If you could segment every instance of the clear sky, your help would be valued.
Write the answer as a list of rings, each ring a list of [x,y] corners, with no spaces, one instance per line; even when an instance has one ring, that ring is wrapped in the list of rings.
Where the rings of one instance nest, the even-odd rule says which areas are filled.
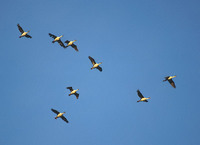
[[[53,0],[7,0],[1,2],[0,11],[0,39],[1,43],[0,56],[0,74],[1,78],[0,85],[1,90],[0,113],[0,145],[7,145],[199,145],[200,125],[200,96],[200,47],[200,18],[199,0],[89,0]],[[57,43],[52,43],[48,33],[59,35],[64,35],[60,40],[78,40],[74,43],[78,46],[79,53],[70,47],[64,49]],[[61,112],[66,112],[65,116],[69,121],[69,125],[60,119],[54,120],[55,114],[51,111],[51,107]],[[92,65],[87,56],[91,56],[98,62],[102,62],[103,71],[91,70]],[[20,34],[17,28],[18,22],[26,32],[30,30],[31,39],[25,38],[19,38]],[[167,82],[161,82],[167,75],[178,75],[174,78],[177,88],[175,89]],[[68,96],[70,90],[66,89],[69,85],[78,90],[80,95],[78,100],[73,96]],[[148,103],[142,102],[138,103],[137,89],[139,89],[145,97],[151,97]]]

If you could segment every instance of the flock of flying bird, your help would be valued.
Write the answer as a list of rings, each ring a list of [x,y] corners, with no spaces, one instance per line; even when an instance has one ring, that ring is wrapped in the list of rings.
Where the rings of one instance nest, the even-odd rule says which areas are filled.
[[[49,32],[49,36],[53,38],[54,40],[53,39],[52,43],[58,42],[59,43],[61,47],[66,48],[69,46],[70,46],[76,50],[78,53],[78,49],[77,46],[73,43],[76,41],[78,40],[74,40],[72,41],[66,40],[65,43],[67,43],[66,47],[62,41],[61,42],[61,37],[63,37],[63,35],[62,35],[59,37],[54,35],[50,33]],[[98,63],[96,63],[94,59],[90,56],[87,58],[89,58],[92,64],[93,65],[91,69],[97,68],[95,69],[97,69],[101,72],[102,72],[102,68],[98,65],[102,64],[102,62]],[[54,109],[51,109],[53,112],[57,114],[57,117],[56,115],[55,119],[60,118],[66,122],[67,123],[69,123],[69,121],[62,115],[66,113],[64,112],[62,113]],[[22,37],[33,38],[29,35],[28,34],[30,31],[25,32],[19,24],[17,24],[18,28],[21,33],[22,34],[18,37],[20,38]],[[166,79],[162,81],[168,81],[174,89],[175,88],[176,88],[174,81],[172,79],[177,76],[176,75],[174,76],[168,76],[164,78]],[[65,89],[69,89],[70,91],[70,92],[69,96],[74,95],[76,96],[76,100],[77,99],[79,98],[79,94],[77,92],[79,89],[74,90],[72,87],[68,87]],[[143,96],[141,92],[138,90],[137,89],[137,93],[140,98],[141,99],[136,102],[148,102],[147,100],[151,98],[149,97],[147,98]]]

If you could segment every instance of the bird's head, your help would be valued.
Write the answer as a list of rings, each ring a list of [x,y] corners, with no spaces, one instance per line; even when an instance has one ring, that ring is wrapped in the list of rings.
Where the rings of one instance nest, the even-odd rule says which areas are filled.
[[[61,35],[60,38],[64,36],[65,35]]]
[[[64,115],[66,112],[63,112]]]
[[[150,97],[146,98],[148,99],[152,98]]]
[[[77,91],[79,90],[78,88]]]
[[[98,63],[101,64],[102,64],[102,62]]]

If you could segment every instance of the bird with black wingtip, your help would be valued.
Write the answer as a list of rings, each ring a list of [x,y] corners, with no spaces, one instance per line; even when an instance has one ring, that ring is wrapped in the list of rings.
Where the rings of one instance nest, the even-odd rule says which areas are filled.
[[[176,75],[174,76],[169,76],[165,77],[165,81],[164,79],[163,82],[166,81],[168,81],[174,89],[175,87],[176,89],[176,86],[173,80],[172,79],[176,77]]]
[[[51,109],[53,112],[57,114],[57,117],[56,115],[55,119],[60,118],[66,122],[67,123],[69,123],[69,121],[62,115],[66,113],[65,112],[61,113],[54,109]]]
[[[138,89],[137,92],[138,95],[141,99],[136,102],[149,102],[147,100],[151,98],[149,97],[147,98],[146,99]]]
[[[66,40],[65,43],[67,43],[66,49],[69,45],[70,46],[73,48],[78,52],[78,49],[77,46],[73,43],[78,40],[74,40],[72,41]]]
[[[61,42],[61,37],[63,37],[63,35],[59,36],[59,37],[54,35],[50,33],[49,32],[49,36],[53,38],[54,40],[53,39],[52,43],[58,42],[59,43],[61,47],[66,48],[66,47],[62,41]]]
[[[18,28],[21,33],[22,34],[18,37],[20,38],[22,37],[33,38],[29,35],[28,34],[30,31],[25,32],[19,24],[17,24]]]
[[[71,91],[69,95],[69,96],[74,95],[75,95],[77,99],[79,98],[79,94],[77,92],[79,89],[74,90],[72,87],[68,87],[65,89],[69,89]]]
[[[91,56],[87,57],[89,58],[93,66],[91,69],[91,70],[95,68],[99,70],[101,72],[102,72],[102,68],[98,65],[103,64],[101,63],[103,62],[97,63],[96,62]]]

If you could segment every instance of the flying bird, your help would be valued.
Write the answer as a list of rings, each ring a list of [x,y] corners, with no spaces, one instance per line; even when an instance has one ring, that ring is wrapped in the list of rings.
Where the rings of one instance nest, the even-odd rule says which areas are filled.
[[[176,77],[176,75],[174,76],[169,76],[165,77],[165,81],[164,79],[163,82],[166,81],[167,81],[171,84],[173,88],[176,88],[174,81],[171,79]]]
[[[78,53],[78,49],[77,46],[73,43],[78,40],[71,41],[67,40],[64,42],[68,44],[67,45],[66,47],[70,46],[73,47]]]
[[[101,72],[102,72],[102,68],[98,65],[102,64],[102,62],[98,63],[96,63],[94,59],[90,56],[87,58],[89,58],[93,65],[93,68],[92,66],[91,70],[95,68],[99,70]]]
[[[64,48],[66,48],[66,47],[61,40],[61,36],[62,37],[64,36],[62,35],[59,37],[56,36],[50,33],[49,32],[49,36],[55,39],[51,42],[53,43],[58,42],[60,45],[61,46]]]
[[[25,32],[19,24],[17,24],[18,28],[21,33],[22,34],[18,37],[20,38],[22,37],[33,38],[29,35],[28,34],[30,31]]]
[[[57,114],[57,117],[56,115],[55,119],[60,118],[66,122],[67,123],[69,123],[69,121],[62,115],[66,112],[61,113],[54,109],[51,109],[53,112]]]
[[[147,98],[146,99],[138,89],[137,92],[138,95],[141,99],[136,102],[141,102],[141,101],[145,102],[149,102],[147,100],[151,98],[149,97]]]
[[[76,92],[80,89],[75,90],[74,91],[72,87],[67,87],[67,89],[68,89],[72,92],[68,95],[70,96],[74,94],[78,100],[79,97],[79,94]]]

